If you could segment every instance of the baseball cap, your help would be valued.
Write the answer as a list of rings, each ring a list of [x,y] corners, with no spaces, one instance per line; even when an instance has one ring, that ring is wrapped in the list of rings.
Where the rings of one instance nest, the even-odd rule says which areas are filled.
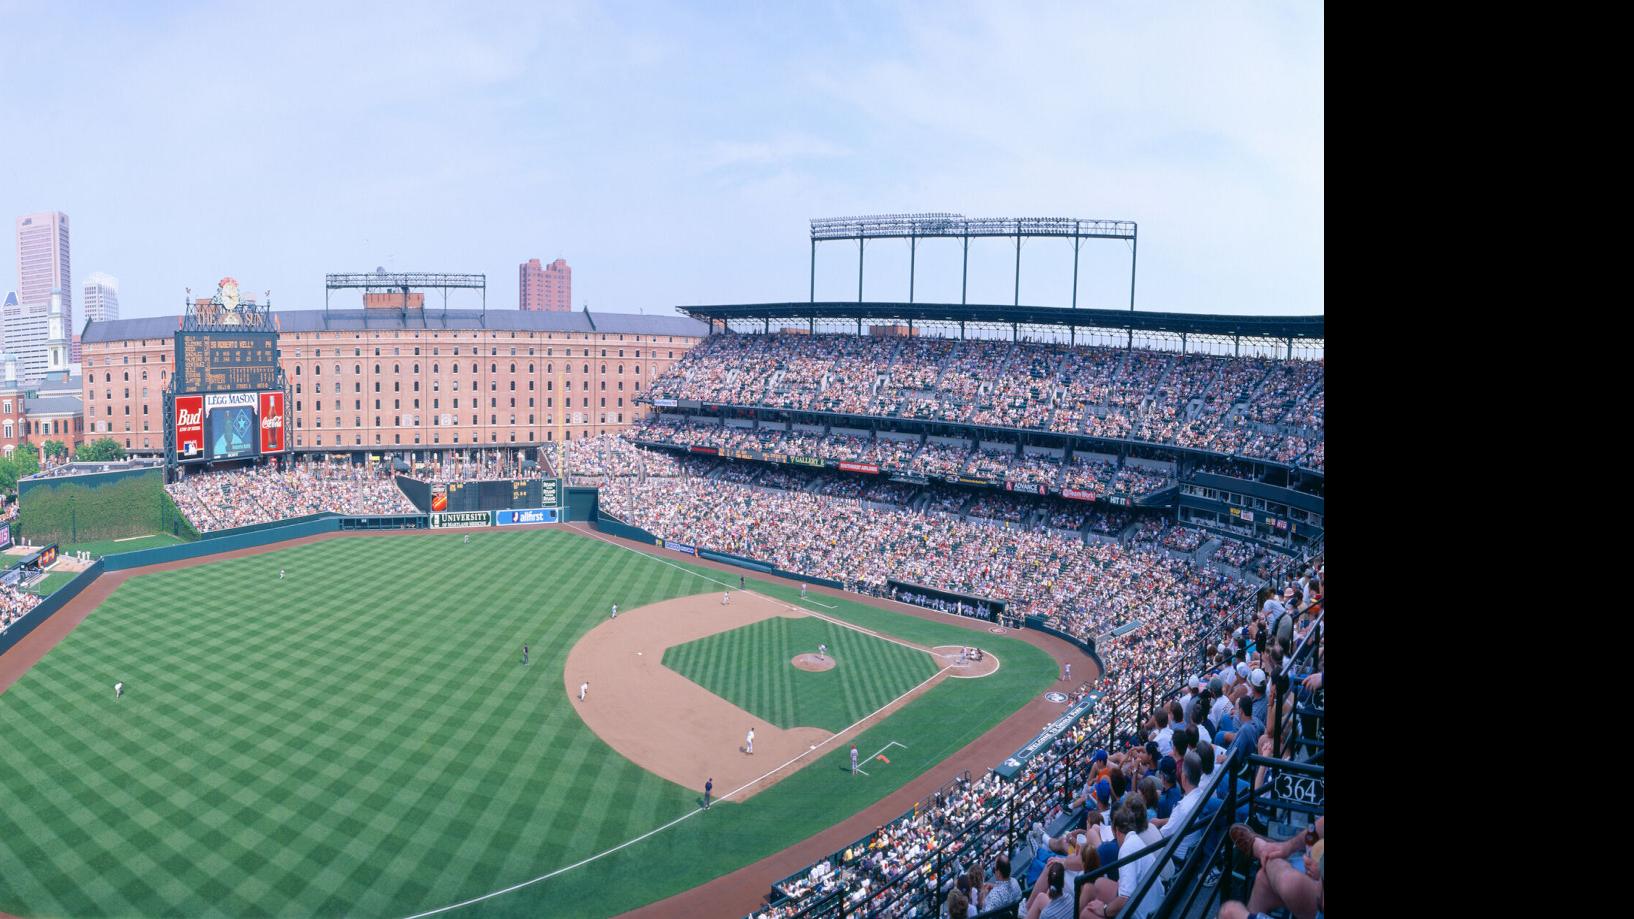
[[[1111,801],[1112,793],[1111,787],[1109,781],[1105,779],[1100,779],[1094,787],[1094,792],[1097,801],[1104,805],[1109,805]]]
[[[1249,676],[1249,668],[1246,662],[1238,662],[1236,665],[1236,670],[1239,676],[1244,677]]]
[[[1255,668],[1250,675],[1249,679],[1251,684],[1256,687],[1264,686],[1266,679],[1266,673],[1261,669]]]
[[[1090,757],[1091,762],[1106,762],[1108,759],[1108,752],[1104,749],[1097,749]]]
[[[1217,695],[1223,691],[1223,683],[1219,677],[1214,677],[1209,681],[1208,690],[1212,693]]]
[[[1197,676],[1193,676],[1189,679],[1188,684],[1189,688],[1194,689],[1200,688],[1202,684],[1200,678]]]

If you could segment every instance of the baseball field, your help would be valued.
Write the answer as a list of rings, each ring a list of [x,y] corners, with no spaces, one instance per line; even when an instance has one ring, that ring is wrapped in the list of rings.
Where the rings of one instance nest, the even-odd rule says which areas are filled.
[[[454,907],[447,915],[613,915],[692,887],[777,851],[868,807],[976,738],[1053,684],[1057,666],[1042,650],[1012,638],[981,634],[989,660],[974,670],[954,658],[974,632],[825,595],[801,601],[798,587],[751,578],[740,594],[735,575],[644,554],[564,529],[462,533],[333,538],[129,578],[0,698],[0,910],[24,916],[277,915],[412,916]],[[848,772],[850,744],[875,757],[858,777]],[[820,642],[829,649],[820,669],[793,666]],[[704,778],[715,778],[716,806],[699,810]],[[741,749],[747,726],[759,731],[753,758]]]

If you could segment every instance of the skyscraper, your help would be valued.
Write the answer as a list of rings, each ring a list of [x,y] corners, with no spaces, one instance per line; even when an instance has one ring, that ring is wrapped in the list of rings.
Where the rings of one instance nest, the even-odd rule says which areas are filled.
[[[571,269],[563,259],[558,258],[547,266],[541,266],[540,259],[532,259],[519,266],[519,309],[529,311],[571,311]]]
[[[83,313],[85,321],[111,321],[119,318],[118,294],[119,286],[118,279],[101,272],[94,272],[87,280],[83,289]]]
[[[21,305],[48,304],[53,291],[62,291],[62,314],[67,327],[73,328],[73,315],[69,223],[67,215],[60,212],[41,212],[16,218],[18,263],[19,301]]]

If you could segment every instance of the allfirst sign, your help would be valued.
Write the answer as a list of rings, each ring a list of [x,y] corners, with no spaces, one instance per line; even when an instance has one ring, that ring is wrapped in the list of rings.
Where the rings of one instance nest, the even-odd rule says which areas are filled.
[[[538,508],[536,509],[517,509],[501,510],[496,513],[496,525],[550,524],[558,522],[558,512],[556,508]]]

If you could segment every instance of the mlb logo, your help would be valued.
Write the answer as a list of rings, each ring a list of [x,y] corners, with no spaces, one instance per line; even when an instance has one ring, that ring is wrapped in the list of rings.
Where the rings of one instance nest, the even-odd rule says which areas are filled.
[[[201,443],[193,440],[186,440],[182,442],[182,454],[183,458],[192,458],[202,455]]]

